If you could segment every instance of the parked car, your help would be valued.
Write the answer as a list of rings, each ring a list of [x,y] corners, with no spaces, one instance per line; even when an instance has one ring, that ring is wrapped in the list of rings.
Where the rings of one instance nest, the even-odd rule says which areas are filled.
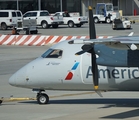
[[[51,25],[53,28],[57,28],[59,26],[57,25],[63,24],[63,17],[61,16],[51,16],[47,10],[40,10],[36,11],[29,11],[24,14],[23,17],[24,20],[29,19],[36,19],[37,21],[37,26],[41,26],[43,28],[49,28]]]
[[[64,25],[68,25],[68,27],[72,27],[76,26],[77,27],[81,27],[83,24],[88,23],[88,17],[86,16],[71,16],[70,13],[66,12],[56,12],[54,15],[54,16],[58,16],[62,15],[63,17]]]
[[[22,12],[19,10],[0,10],[0,26],[2,30],[6,30],[8,28],[12,28],[10,27],[16,26],[18,20],[22,20]]]

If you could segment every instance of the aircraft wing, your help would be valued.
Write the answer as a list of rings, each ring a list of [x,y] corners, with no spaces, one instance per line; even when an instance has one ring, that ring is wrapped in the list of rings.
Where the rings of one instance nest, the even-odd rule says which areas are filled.
[[[75,40],[74,39],[73,44],[104,44],[110,47],[120,49],[128,49],[130,48],[131,50],[135,50],[139,48],[135,45],[139,45],[139,36],[133,36],[135,37],[131,36],[127,36],[125,37],[116,37],[104,39],[91,39],[87,40],[83,39],[85,40],[81,39],[79,40]]]
[[[104,39],[88,39],[90,40],[84,39],[74,40],[74,42],[72,43],[77,44],[89,44],[100,43],[105,44],[114,42],[112,43],[123,43],[127,44],[125,43],[130,44],[139,44],[139,36],[135,37],[116,37]]]

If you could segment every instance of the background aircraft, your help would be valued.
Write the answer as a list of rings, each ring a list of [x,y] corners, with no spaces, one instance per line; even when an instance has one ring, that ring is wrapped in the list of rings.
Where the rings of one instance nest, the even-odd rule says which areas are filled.
[[[96,39],[95,26],[93,21],[92,12],[92,8],[89,8],[90,36],[91,40],[85,40],[77,39],[68,41],[64,41],[55,45],[50,48],[40,57],[34,60],[23,67],[10,77],[9,82],[13,86],[26,88],[33,89],[33,91],[37,91],[37,95],[36,97],[39,104],[45,104],[49,102],[49,96],[43,91],[48,90],[77,90],[81,91],[106,90],[118,90],[122,91],[126,90],[133,91],[139,91],[139,85],[138,87],[139,82],[138,57],[139,51],[137,50],[133,51],[131,45],[134,49],[138,49],[136,45],[129,41],[136,41],[137,38],[131,37],[119,37],[112,39],[104,39],[104,41],[98,40]],[[125,49],[121,49],[120,45],[126,47]],[[122,41],[128,41],[128,43],[123,44]],[[117,49],[116,43],[119,47]],[[80,43],[78,44],[72,44],[74,43]],[[99,88],[97,87],[99,82]],[[97,42],[97,44],[94,43]],[[94,89],[93,87],[94,84]]]

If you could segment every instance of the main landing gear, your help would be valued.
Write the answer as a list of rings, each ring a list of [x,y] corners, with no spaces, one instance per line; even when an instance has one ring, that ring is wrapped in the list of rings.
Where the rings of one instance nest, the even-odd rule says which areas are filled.
[[[45,90],[40,90],[37,94],[36,98],[38,103],[41,104],[48,104],[49,100],[49,96],[46,94],[41,92]]]

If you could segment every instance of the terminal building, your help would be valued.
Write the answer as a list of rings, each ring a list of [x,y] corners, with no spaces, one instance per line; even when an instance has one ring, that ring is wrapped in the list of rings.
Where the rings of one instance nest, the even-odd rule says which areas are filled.
[[[121,10],[123,15],[138,15],[139,13],[139,0],[0,0],[0,9],[18,9],[22,11],[22,13],[24,13],[31,10],[47,10],[51,13],[54,13],[60,11],[78,12],[81,14],[79,15],[88,15],[88,6],[91,5],[94,10],[93,10],[95,14],[95,7],[97,3],[113,3],[115,11],[116,10]]]

